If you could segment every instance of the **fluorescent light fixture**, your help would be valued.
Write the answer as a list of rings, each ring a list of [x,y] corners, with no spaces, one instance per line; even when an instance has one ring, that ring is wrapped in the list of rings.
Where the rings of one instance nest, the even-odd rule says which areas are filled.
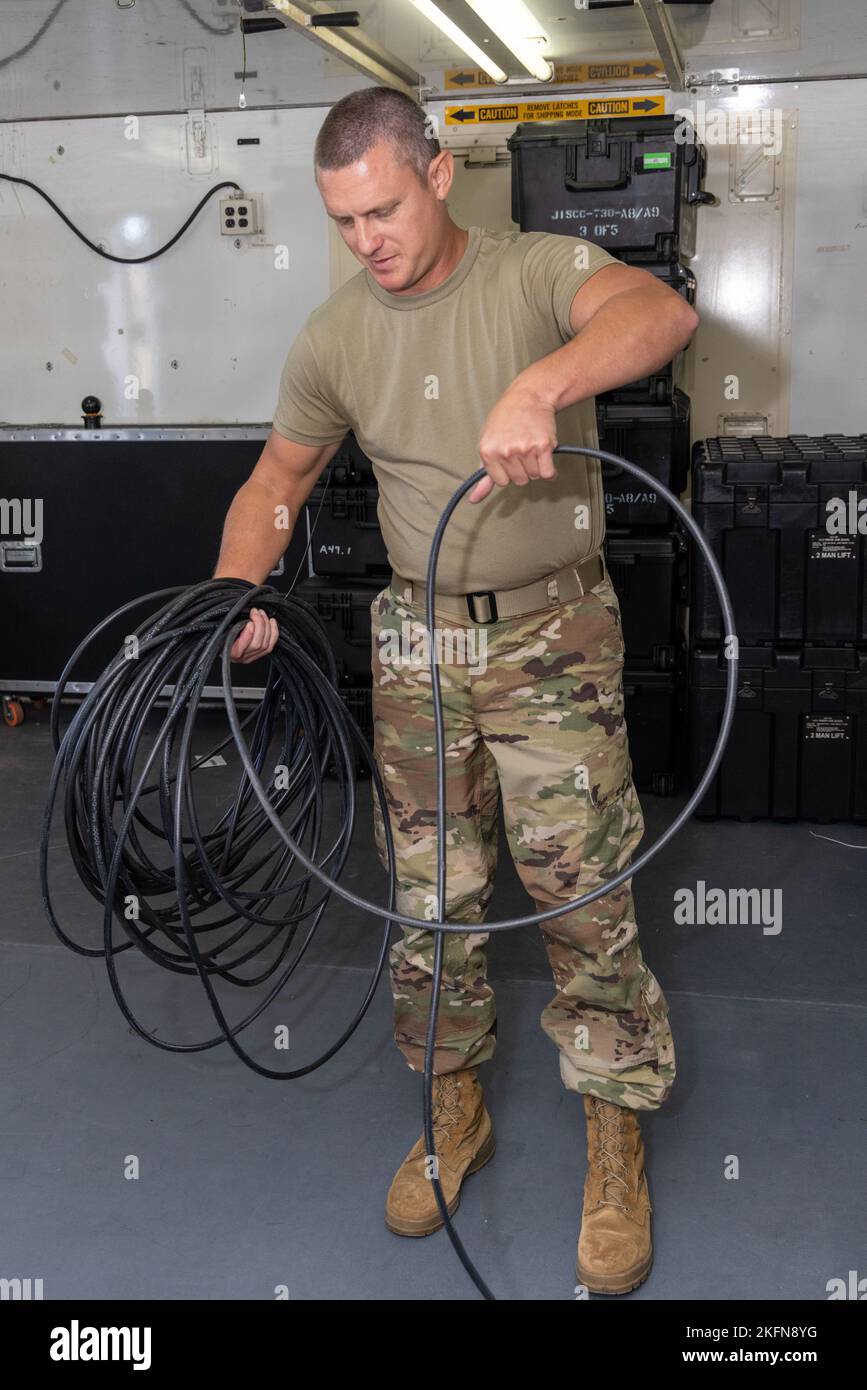
[[[507,82],[507,74],[477,45],[435,4],[428,0],[409,0],[414,7],[468,55],[478,67],[487,72],[496,83],[501,84]]]
[[[553,76],[553,66],[541,55],[539,39],[546,45],[548,41],[541,24],[532,14],[522,0],[466,0],[466,2],[527,70],[541,81],[549,81]]]

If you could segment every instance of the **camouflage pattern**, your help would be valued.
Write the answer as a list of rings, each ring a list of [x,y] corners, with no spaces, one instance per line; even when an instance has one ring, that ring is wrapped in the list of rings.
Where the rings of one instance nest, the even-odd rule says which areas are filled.
[[[493,888],[500,795],[510,848],[520,879],[539,911],[586,892],[628,864],[645,831],[642,812],[632,780],[622,693],[623,636],[617,599],[608,578],[583,596],[524,617],[497,621],[484,627],[484,662],[448,660],[440,667],[446,737],[447,791],[447,921],[483,923]],[[629,879],[615,891],[541,927],[557,993],[542,1013],[541,1025],[558,1049],[564,1086],[636,1109],[656,1109],[668,1097],[676,1071],[667,1000],[640,951]],[[385,786],[395,845],[399,911],[431,920],[436,916],[436,780],[430,668],[426,652],[405,639],[424,634],[424,606],[409,604],[388,586],[371,603],[375,755]],[[496,1029],[495,997],[486,977],[485,931],[446,935],[435,1063],[437,1075],[484,1062],[494,1054]],[[396,1041],[411,1068],[422,1070],[434,942],[433,933],[406,929],[389,953]],[[478,655],[479,626],[441,614],[436,626],[467,634],[468,656]],[[378,854],[387,863],[379,806],[374,806]],[[402,633],[402,656],[394,655]]]

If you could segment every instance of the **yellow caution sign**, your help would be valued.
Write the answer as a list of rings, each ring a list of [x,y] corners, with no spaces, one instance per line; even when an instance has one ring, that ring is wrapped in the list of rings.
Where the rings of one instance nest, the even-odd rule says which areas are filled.
[[[665,115],[665,96],[654,97],[592,98],[571,101],[496,103],[482,106],[476,105],[447,106],[445,112],[446,126],[461,126],[470,124],[543,121],[657,115]]]
[[[647,58],[635,60],[617,60],[580,64],[556,64],[552,83],[571,84],[611,81],[621,83],[640,82],[645,83],[665,79],[664,69],[659,61]],[[482,69],[464,67],[446,70],[444,74],[444,90],[454,90],[498,86],[490,75]]]

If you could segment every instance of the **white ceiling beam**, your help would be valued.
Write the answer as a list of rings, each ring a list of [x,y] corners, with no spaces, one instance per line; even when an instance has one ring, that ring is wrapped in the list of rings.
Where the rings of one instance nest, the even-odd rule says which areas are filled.
[[[296,30],[377,83],[395,88],[416,99],[423,84],[423,76],[370,37],[362,34],[360,29],[344,27],[336,28],[314,26],[309,22],[312,16],[345,12],[333,10],[329,5],[313,3],[313,0],[270,0],[270,6],[280,18],[286,27]]]
[[[664,68],[669,87],[674,91],[683,91],[685,87],[683,62],[668,12],[662,0],[634,0],[642,12],[661,62]]]

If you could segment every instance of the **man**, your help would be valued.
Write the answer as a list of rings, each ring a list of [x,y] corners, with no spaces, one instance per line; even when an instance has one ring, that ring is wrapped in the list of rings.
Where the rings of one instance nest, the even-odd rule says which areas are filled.
[[[430,921],[436,910],[435,776],[429,666],[383,654],[398,633],[425,631],[424,583],[431,536],[446,500],[482,460],[488,474],[458,508],[446,532],[438,573],[435,630],[452,634],[442,671],[447,750],[448,883],[445,920],[482,923],[492,889],[499,797],[517,870],[539,910],[578,897],[628,864],[643,832],[623,719],[623,643],[618,604],[601,557],[605,505],[597,460],[551,455],[557,442],[596,446],[594,396],[657,370],[687,343],[698,321],[691,307],[654,277],[575,237],[459,228],[447,213],[454,157],[434,139],[421,106],[389,88],[367,88],[336,102],[316,138],[315,173],[323,204],[364,269],[311,314],[285,360],[273,430],[255,470],[231,505],[216,574],[263,582],[285,548],[287,532],[274,530],[275,508],[287,506],[294,519],[350,427],[373,462],[380,489],[379,516],[394,574],[372,605],[375,753],[386,789],[397,858],[398,910]],[[549,921],[543,932],[557,991],[541,1022],[559,1050],[562,1082],[583,1097],[588,1133],[588,1165],[577,1265],[578,1278],[592,1291],[624,1293],[646,1278],[652,1259],[649,1198],[637,1112],[662,1105],[675,1078],[675,1061],[666,998],[642,958],[628,882],[584,909]],[[451,1211],[458,1205],[462,1180],[493,1156],[493,1133],[477,1073],[495,1047],[495,1006],[486,975],[483,931],[447,935],[435,1057],[434,1118],[440,1180]],[[396,1041],[412,1069],[422,1070],[434,936],[407,930],[390,955]],[[426,1235],[441,1226],[421,1136],[402,1164],[387,1195],[386,1224],[400,1235]],[[232,648],[236,660],[255,661],[277,641],[276,623],[256,611]]]

